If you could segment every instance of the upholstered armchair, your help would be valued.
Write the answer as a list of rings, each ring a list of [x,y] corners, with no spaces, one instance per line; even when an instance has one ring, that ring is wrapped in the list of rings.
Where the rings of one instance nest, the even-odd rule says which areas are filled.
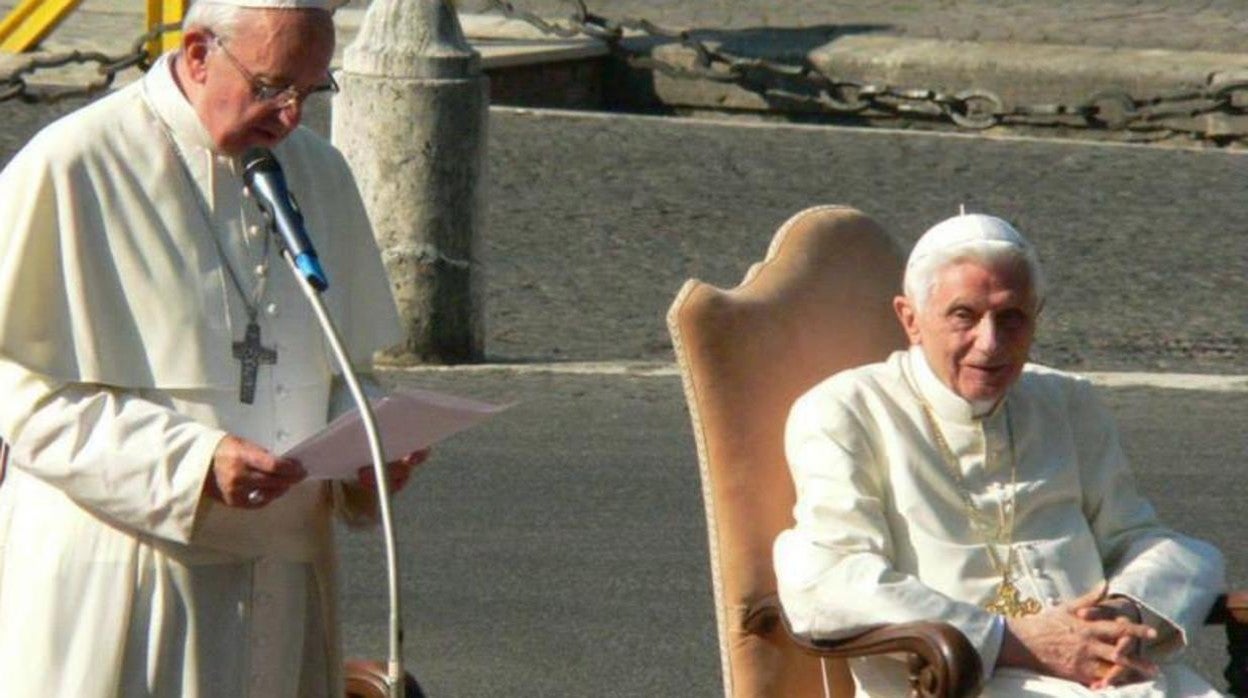
[[[898,292],[904,262],[901,250],[877,223],[855,209],[822,205],[802,211],[780,226],[763,261],[751,267],[738,287],[725,290],[694,280],[685,282],[666,317],[684,382],[701,471],[724,689],[727,698],[853,696],[854,686],[846,659],[888,653],[908,654],[913,696],[967,696],[976,694],[983,672],[978,655],[958,630],[942,622],[883,625],[852,638],[834,642],[814,642],[792,635],[779,605],[772,565],[772,544],[778,532],[791,526],[795,494],[783,451],[783,426],[791,403],[811,386],[838,370],[880,360],[906,343],[892,310],[891,299]],[[1216,607],[1210,621],[1227,623],[1233,659],[1227,675],[1237,695],[1248,695],[1248,671],[1242,659],[1248,596],[1234,593]]]

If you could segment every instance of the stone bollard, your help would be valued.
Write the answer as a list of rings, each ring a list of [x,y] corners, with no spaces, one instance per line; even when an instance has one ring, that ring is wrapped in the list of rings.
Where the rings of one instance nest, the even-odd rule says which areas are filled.
[[[484,356],[483,280],[479,230],[482,225],[485,142],[488,111],[488,82],[481,69],[479,55],[467,44],[454,9],[444,0],[372,0],[355,41],[346,49],[332,116],[333,141],[343,151],[357,178],[382,254],[407,336],[403,344],[386,350],[379,359],[388,364],[479,362]]]

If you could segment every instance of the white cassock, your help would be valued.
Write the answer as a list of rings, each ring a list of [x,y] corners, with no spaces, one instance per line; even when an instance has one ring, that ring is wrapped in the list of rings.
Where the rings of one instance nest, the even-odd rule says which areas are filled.
[[[786,449],[797,492],[794,527],[777,536],[774,557],[781,602],[796,631],[817,638],[840,638],[877,623],[943,619],[958,628],[978,651],[985,667],[984,696],[1094,695],[1078,684],[1013,669],[994,670],[1003,632],[983,604],[993,599],[1001,579],[985,546],[984,522],[1008,522],[1010,500],[1014,509],[1012,575],[1023,596],[1048,606],[1076,598],[1108,579],[1110,593],[1128,596],[1142,605],[1147,621],[1161,632],[1145,653],[1164,667],[1158,679],[1102,692],[1114,696],[1176,696],[1217,695],[1209,685],[1176,659],[1224,586],[1222,557],[1212,546],[1166,529],[1137,491],[1112,422],[1085,379],[1031,364],[999,403],[982,416],[935,377],[917,346],[883,362],[837,374],[813,388],[794,404],[786,428]],[[860,692],[881,698],[909,695],[904,662],[878,657],[850,663]],[[961,488],[981,517],[977,531]],[[938,445],[933,420],[949,445],[947,453]],[[1011,451],[1017,458],[1017,479],[1011,488]],[[1009,559],[1008,546],[996,545],[998,561]],[[930,421],[919,399],[920,393],[934,416]],[[961,478],[953,475],[950,462],[956,459]]]
[[[9,698],[36,696],[320,697],[342,695],[331,514],[366,517],[375,502],[357,488],[305,481],[261,510],[227,508],[201,495],[214,450],[225,433],[237,434],[280,453],[327,423],[334,366],[311,310],[273,248],[267,284],[258,317],[263,345],[277,350],[277,363],[259,368],[254,405],[239,401],[240,367],[231,346],[242,338],[249,314],[222,264],[222,252],[249,292],[254,289],[267,235],[255,203],[243,197],[235,159],[214,155],[210,139],[175,83],[166,57],[145,78],[44,129],[0,175],[0,436],[11,443],[12,461],[0,490],[0,693]],[[357,365],[368,365],[374,350],[400,340],[396,310],[356,186],[341,155],[315,134],[300,128],[274,150],[301,205],[331,283],[325,297]]]

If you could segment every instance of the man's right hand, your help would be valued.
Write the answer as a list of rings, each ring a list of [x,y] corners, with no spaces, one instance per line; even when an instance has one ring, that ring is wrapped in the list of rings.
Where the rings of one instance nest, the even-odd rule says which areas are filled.
[[[292,486],[301,481],[307,474],[296,460],[279,458],[257,444],[228,434],[217,446],[212,461],[211,469],[205,482],[204,491],[206,495],[231,507],[246,508],[259,508],[281,496]]]
[[[1111,620],[1081,617],[1081,609],[1093,608],[1105,598],[1105,589],[1103,585],[1079,598],[1047,609],[1035,615],[1007,619],[1003,642],[997,664],[1001,666],[1017,666],[1042,674],[1074,681],[1089,687],[1099,684],[1110,671],[1120,666],[1128,674],[1142,678],[1156,676],[1157,666],[1132,650],[1137,644],[1134,640],[1147,641],[1157,637],[1154,629],[1121,617]]]

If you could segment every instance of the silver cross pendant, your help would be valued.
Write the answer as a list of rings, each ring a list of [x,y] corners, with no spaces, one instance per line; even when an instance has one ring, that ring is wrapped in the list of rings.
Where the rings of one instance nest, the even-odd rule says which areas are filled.
[[[263,346],[261,342],[261,330],[258,324],[253,320],[248,323],[243,341],[232,343],[233,355],[240,363],[240,387],[239,400],[245,404],[252,404],[254,400],[259,366],[263,364],[275,364],[277,360],[277,351]]]

